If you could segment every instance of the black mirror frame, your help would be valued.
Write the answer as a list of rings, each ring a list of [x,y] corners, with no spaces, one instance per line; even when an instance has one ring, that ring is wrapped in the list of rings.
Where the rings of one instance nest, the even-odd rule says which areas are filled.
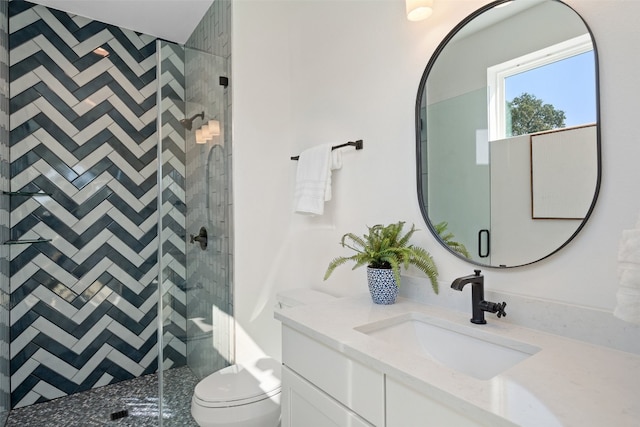
[[[597,126],[596,133],[597,141],[596,145],[597,151],[597,176],[593,199],[586,215],[575,231],[562,245],[543,257],[524,264],[509,266],[484,264],[463,256],[449,247],[440,237],[430,219],[423,198],[427,190],[423,185],[422,149],[421,132],[428,124],[422,123],[421,112],[421,104],[426,88],[426,83],[431,70],[440,54],[455,35],[464,27],[478,16],[501,4],[510,2],[513,0],[497,0],[485,5],[466,17],[451,30],[438,46],[432,55],[424,71],[419,84],[416,100],[415,116],[417,195],[421,213],[431,233],[440,244],[456,257],[475,265],[487,268],[496,268],[500,269],[521,267],[541,261],[553,255],[568,245],[584,227],[593,212],[600,191],[602,176],[601,133],[600,100],[599,67],[599,57],[595,39],[593,33],[587,23],[577,11],[565,3],[559,0],[551,0],[562,4],[575,13],[585,26],[592,40],[595,65],[596,114]]]

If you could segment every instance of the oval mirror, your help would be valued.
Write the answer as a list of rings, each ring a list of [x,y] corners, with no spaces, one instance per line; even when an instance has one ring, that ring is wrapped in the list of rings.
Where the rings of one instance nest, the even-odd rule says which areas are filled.
[[[593,208],[598,194],[601,174],[597,58],[595,44],[588,26],[573,9],[558,0],[500,0],[481,8],[458,25],[439,46],[428,64],[420,82],[416,106],[418,194],[422,211],[429,227],[442,244],[454,254],[475,264],[492,267],[511,267],[529,264],[547,257],[565,246],[583,227]]]

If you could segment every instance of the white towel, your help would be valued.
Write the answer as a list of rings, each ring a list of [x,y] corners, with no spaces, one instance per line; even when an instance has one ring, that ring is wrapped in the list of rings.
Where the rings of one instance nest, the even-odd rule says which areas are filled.
[[[614,316],[628,322],[636,323],[640,323],[640,229],[635,229],[631,230],[623,230],[618,253],[618,267],[619,287],[616,295],[617,299],[617,304],[614,310]]]
[[[617,299],[617,304],[614,311],[614,316],[629,323],[640,323],[640,311],[639,307],[640,303],[640,289],[637,289],[620,287],[618,290],[616,295]]]
[[[331,171],[340,169],[342,166],[342,158],[340,150],[331,150],[330,153],[330,164],[325,191],[325,196],[324,201],[326,202],[332,200],[332,181],[331,177],[332,175]]]
[[[618,268],[618,272],[619,284],[621,288],[636,289],[640,292],[640,265],[630,264],[621,264]]]
[[[331,183],[331,170],[339,169],[341,166],[341,155],[339,150],[332,151],[332,144],[324,144],[303,151],[299,157],[296,178],[296,184],[294,196],[294,203],[295,211],[301,213],[321,215],[324,213],[324,203],[332,198]]]
[[[623,230],[620,242],[618,256],[618,261],[631,263],[640,264],[640,229],[634,229],[630,230]]]

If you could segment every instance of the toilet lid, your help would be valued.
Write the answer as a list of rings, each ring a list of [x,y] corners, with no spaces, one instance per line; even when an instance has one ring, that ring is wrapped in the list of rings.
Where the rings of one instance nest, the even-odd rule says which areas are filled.
[[[198,383],[194,392],[194,398],[199,405],[207,407],[227,407],[244,405],[265,399],[280,393],[281,379],[280,381],[281,364],[273,359],[261,359],[252,366],[232,365],[208,376]]]

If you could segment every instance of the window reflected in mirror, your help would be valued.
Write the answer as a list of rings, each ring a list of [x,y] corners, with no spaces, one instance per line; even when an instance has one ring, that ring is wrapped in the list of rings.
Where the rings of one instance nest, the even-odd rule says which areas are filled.
[[[594,56],[593,45],[589,33],[579,36],[489,67],[487,71],[487,83],[490,108],[489,125],[497,128],[488,130],[491,140],[514,136],[596,123],[596,108],[595,89],[588,90],[595,80]]]

